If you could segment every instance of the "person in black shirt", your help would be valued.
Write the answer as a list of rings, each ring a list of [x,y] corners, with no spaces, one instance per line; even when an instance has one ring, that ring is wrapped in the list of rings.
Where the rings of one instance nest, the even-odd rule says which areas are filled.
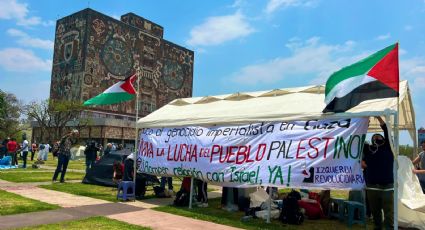
[[[362,164],[366,185],[367,200],[373,216],[374,224],[374,229],[382,229],[383,226],[386,229],[392,229],[394,216],[393,197],[394,187],[393,185],[394,181],[393,170],[394,156],[389,141],[389,137],[387,127],[381,117],[376,117],[380,123],[381,128],[383,129],[384,135],[378,134],[374,134],[371,139],[372,144],[364,146],[364,154]],[[384,214],[384,224],[382,220],[382,209]]]
[[[97,153],[99,150],[100,149],[96,146],[96,142],[94,141],[90,141],[86,146],[86,148],[84,152],[86,160],[86,173],[88,173],[89,169],[93,168],[95,164],[97,157]]]

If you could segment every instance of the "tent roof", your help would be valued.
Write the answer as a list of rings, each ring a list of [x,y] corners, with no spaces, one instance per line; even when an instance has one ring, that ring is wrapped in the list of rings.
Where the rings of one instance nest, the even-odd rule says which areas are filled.
[[[244,92],[222,95],[176,99],[145,117],[138,120],[137,125],[140,128],[174,127],[196,125],[203,126],[244,124],[256,122],[269,121],[282,121],[347,117],[352,117],[382,115],[385,112],[393,112],[397,110],[397,98],[378,99],[366,101],[351,109],[344,113],[332,114],[322,114],[322,111],[325,106],[324,99],[324,93],[325,87],[322,85],[311,86],[276,89],[268,91]],[[415,128],[415,117],[408,85],[407,81],[400,81],[400,99],[399,130],[409,130],[410,135],[414,138]],[[380,130],[379,126],[374,119],[371,119],[370,127],[369,131],[375,131]]]

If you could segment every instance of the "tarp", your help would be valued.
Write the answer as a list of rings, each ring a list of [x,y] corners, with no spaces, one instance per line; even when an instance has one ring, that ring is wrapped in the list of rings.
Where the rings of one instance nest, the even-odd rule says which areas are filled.
[[[251,92],[212,96],[177,99],[162,107],[149,115],[138,120],[137,125],[140,128],[174,127],[195,125],[202,126],[246,124],[250,123],[272,121],[283,121],[330,118],[344,116],[350,117],[354,114],[357,116],[370,116],[381,112],[390,110],[397,111],[397,98],[392,98],[380,99],[365,101],[353,108],[342,114],[322,114],[322,111],[325,106],[324,100],[325,96],[324,93],[325,87],[322,85],[310,86],[291,88],[285,88],[266,91]],[[415,115],[412,105],[410,93],[407,81],[400,81],[400,99],[399,130],[408,130],[412,138],[416,140],[415,125]],[[370,132],[381,131],[379,125],[375,119],[371,119],[369,130]]]
[[[411,160],[404,156],[399,156],[398,160],[399,164],[398,176],[399,188],[398,186],[399,198],[399,220],[400,226],[414,228],[425,229],[425,197],[420,186],[419,181],[416,175],[412,173],[413,167]]]
[[[96,162],[93,168],[91,168],[85,176],[82,182],[88,184],[92,184],[113,187],[117,185],[112,181],[113,173],[113,165],[114,161],[122,162],[126,157],[132,153],[129,149],[124,149],[122,150],[112,151],[108,154],[101,157],[99,161]],[[159,180],[154,176],[148,176],[138,173],[136,178],[142,177],[147,178],[147,183],[151,185],[154,184],[159,184]]]
[[[73,147],[70,149],[71,155],[71,159],[75,159],[83,157],[85,157],[84,152],[86,147],[84,146],[75,146],[77,147]]]
[[[83,183],[100,185],[107,186],[117,186],[112,182],[113,172],[113,165],[114,161],[122,162],[128,155],[132,152],[124,148],[124,150],[114,151],[100,158],[100,160],[95,163],[94,167],[90,169],[84,178]]]

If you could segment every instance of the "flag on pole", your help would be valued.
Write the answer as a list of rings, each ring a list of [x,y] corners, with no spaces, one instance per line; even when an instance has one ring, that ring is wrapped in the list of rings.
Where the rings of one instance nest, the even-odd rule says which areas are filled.
[[[398,97],[399,93],[399,74],[398,51],[398,42],[377,52],[356,63],[346,67],[332,74],[326,82],[325,93],[325,100],[326,106],[322,113],[331,112],[344,112],[367,100],[378,99],[383,98]]]
[[[88,100],[83,103],[84,106],[95,105],[104,105],[120,103],[126,101],[133,99],[136,95],[136,91],[133,85],[133,84],[136,79],[136,74],[133,75],[123,80],[118,82],[107,89],[102,93]]]

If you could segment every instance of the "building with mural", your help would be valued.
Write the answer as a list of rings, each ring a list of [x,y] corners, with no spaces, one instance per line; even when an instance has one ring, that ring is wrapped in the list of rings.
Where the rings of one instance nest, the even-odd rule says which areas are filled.
[[[140,86],[139,115],[142,117],[161,107],[176,98],[192,97],[194,52],[185,48],[163,39],[164,28],[157,24],[132,13],[125,14],[118,20],[90,9],[86,9],[58,20],[56,26],[52,73],[51,77],[50,100],[84,101],[99,94],[118,81],[136,73],[140,78]],[[131,145],[135,137],[135,100],[107,106],[88,107],[80,116],[91,119],[90,125],[82,129],[80,134],[83,139],[93,139],[104,144],[108,142],[127,143]],[[40,129],[34,126],[33,140],[38,141]]]

